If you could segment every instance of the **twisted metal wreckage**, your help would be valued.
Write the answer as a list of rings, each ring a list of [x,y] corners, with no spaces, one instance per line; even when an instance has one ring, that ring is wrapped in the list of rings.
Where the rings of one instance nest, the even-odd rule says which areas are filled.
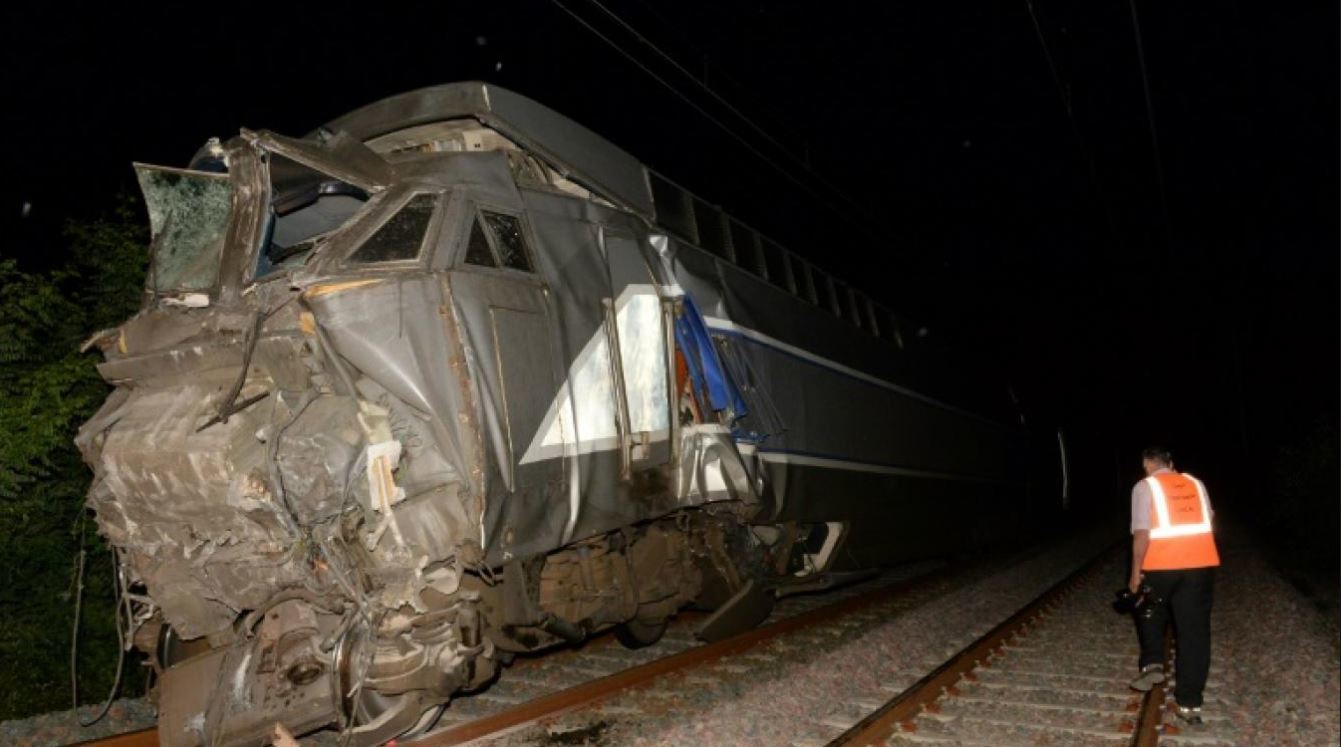
[[[700,632],[711,639],[758,623],[779,592],[824,586],[845,572],[942,549],[1000,528],[1002,496],[1022,497],[1023,431],[1011,402],[920,365],[888,311],[660,177],[623,151],[547,108],[495,86],[466,82],[396,96],[348,114],[300,140],[261,131],[206,145],[185,169],[137,166],[153,229],[152,263],[141,313],[90,341],[106,353],[99,371],[116,389],[77,440],[97,476],[88,499],[131,587],[133,640],[159,672],[160,738],[163,745],[255,744],[279,721],[295,733],[336,726],[356,744],[374,744],[430,725],[453,695],[484,687],[513,654],[571,641],[612,625],[629,646],[654,642],[676,610],[690,603],[715,610]]]

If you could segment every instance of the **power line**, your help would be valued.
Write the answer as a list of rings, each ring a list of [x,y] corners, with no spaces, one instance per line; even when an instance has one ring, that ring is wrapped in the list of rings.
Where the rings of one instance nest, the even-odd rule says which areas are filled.
[[[1129,0],[1133,28],[1145,100],[1148,125],[1151,137],[1154,162],[1166,234],[1166,238],[1170,238],[1171,226],[1162,161],[1154,116],[1152,98],[1149,84],[1143,44],[1135,0]]]
[[[682,65],[623,19],[598,0],[588,0],[636,38],[641,43],[649,48],[683,75],[693,81],[714,99],[747,124],[757,133],[773,145],[785,151],[786,147],[751,119]]]
[[[709,52],[677,29],[673,23],[655,7],[655,0],[636,0],[660,25],[674,35],[682,45],[701,57],[703,61],[703,75],[697,78],[706,89],[707,85]],[[804,163],[809,164],[809,140],[804,134],[785,122],[778,122],[778,109],[770,106],[767,111],[772,117],[774,126],[781,125],[789,135],[800,141],[806,156]],[[719,66],[714,69],[718,76],[738,89],[747,89],[751,88],[732,75],[728,69]],[[754,103],[759,104],[763,103],[756,99]]]
[[[1065,110],[1074,137],[1087,164],[1091,185],[1095,190],[1104,212],[1110,233],[1116,242],[1117,232],[1110,205],[1098,175],[1096,162],[1093,153],[1082,133],[1075,118],[1070,90],[1063,82],[1034,9],[1033,0],[1024,0],[1036,35],[1039,42]]]
[[[691,98],[664,77],[653,70],[588,21],[558,0],[550,0],[556,6],[668,90],[682,101],[715,125],[747,150],[794,184],[800,187],[819,200],[837,215],[851,217],[850,213],[832,202],[832,198],[822,193],[810,182],[800,178]],[[837,188],[816,175],[806,167],[814,180],[826,187],[860,214],[864,216],[864,211]],[[863,229],[873,238],[880,236],[872,226],[861,224]],[[784,146],[783,152],[792,155]],[[630,28],[627,23],[620,22],[626,28]],[[677,64],[677,69],[684,70]]]

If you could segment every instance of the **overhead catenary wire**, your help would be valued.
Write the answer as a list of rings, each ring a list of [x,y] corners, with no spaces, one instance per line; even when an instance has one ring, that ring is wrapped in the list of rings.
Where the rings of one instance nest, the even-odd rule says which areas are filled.
[[[852,213],[834,204],[832,197],[817,190],[813,184],[801,178],[712,113],[662,75],[653,70],[609,36],[559,0],[550,0],[553,4],[690,107],[720,129],[740,145],[789,181],[809,193],[837,215],[850,217]],[[865,213],[863,209],[839,190],[806,168],[815,181],[823,185],[844,201],[857,210],[858,215]],[[861,229],[872,238],[880,238],[879,232],[872,226],[860,223]],[[784,147],[783,152],[790,154]]]
[[[1158,187],[1166,237],[1171,233],[1171,224],[1162,159],[1157,131],[1143,42],[1135,0],[1129,0],[1130,11],[1144,96],[1148,126],[1151,138],[1154,166]]]
[[[707,82],[709,69],[709,53],[674,27],[673,23],[657,8],[655,0],[634,0],[665,28],[676,36],[681,44],[703,59],[703,73],[698,76],[693,76],[695,81],[705,89],[709,89]],[[803,162],[810,167],[809,141],[805,135],[784,121],[780,122],[776,108],[769,107],[773,127],[780,126],[801,142],[804,157]],[[715,75],[738,89],[746,90],[753,87],[744,84],[723,67],[716,65],[713,69]],[[767,104],[756,99],[755,104]]]
[[[672,57],[599,0],[588,0],[628,32],[642,44],[650,49],[688,79],[692,81],[720,104],[746,124],[759,135],[773,145],[785,151],[787,147],[770,134],[747,115]]]
[[[1110,234],[1115,240],[1117,235],[1116,226],[1106,192],[1100,179],[1094,154],[1080,128],[1074,113],[1073,100],[1069,86],[1064,83],[1036,13],[1033,0],[1024,0],[1035,33],[1067,116],[1072,134],[1086,163],[1091,184],[1102,207]]]

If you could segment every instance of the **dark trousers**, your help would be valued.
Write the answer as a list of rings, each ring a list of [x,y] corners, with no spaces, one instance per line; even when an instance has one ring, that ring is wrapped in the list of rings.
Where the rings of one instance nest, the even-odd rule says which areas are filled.
[[[1181,570],[1149,571],[1144,572],[1144,583],[1151,588],[1150,601],[1136,616],[1141,650],[1140,665],[1163,664],[1163,641],[1165,626],[1172,620],[1175,632],[1175,698],[1179,706],[1201,707],[1210,663],[1210,617],[1212,601],[1213,567]]]

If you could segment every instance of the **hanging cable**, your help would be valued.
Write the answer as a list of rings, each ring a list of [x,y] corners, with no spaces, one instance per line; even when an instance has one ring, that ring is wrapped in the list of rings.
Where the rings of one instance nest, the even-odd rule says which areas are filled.
[[[134,630],[126,631],[125,626],[134,624],[122,581],[119,557],[115,549],[111,550],[115,603],[115,623],[117,632],[118,656],[113,683],[105,701],[96,714],[90,720],[78,716],[77,662],[78,658],[78,637],[82,608],[82,596],[84,585],[86,558],[83,521],[81,516],[80,527],[80,550],[78,554],[74,613],[70,657],[72,706],[75,710],[77,723],[82,727],[89,727],[101,720],[109,711],[121,683],[126,655]]]

